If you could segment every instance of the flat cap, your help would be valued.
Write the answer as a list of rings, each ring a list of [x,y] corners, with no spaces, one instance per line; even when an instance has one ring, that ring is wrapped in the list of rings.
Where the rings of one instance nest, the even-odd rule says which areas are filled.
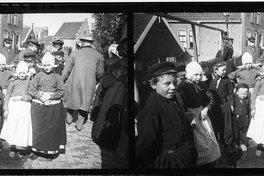
[[[236,91],[241,88],[244,88],[249,89],[249,86],[247,84],[243,83],[238,83],[236,87]]]
[[[52,41],[53,46],[54,44],[58,44],[63,45],[64,43],[65,42],[61,39],[56,39]]]
[[[35,39],[32,39],[27,42],[28,44],[31,43],[37,46],[38,47],[39,46],[39,42]]]
[[[5,37],[4,42],[9,41],[11,42],[13,40],[10,38],[6,38]]]
[[[62,51],[56,51],[51,54],[54,56],[62,56],[63,57],[64,56],[64,52]]]
[[[153,77],[165,74],[172,73],[176,73],[176,68],[174,63],[170,62],[161,62],[163,63],[158,63],[151,65],[147,73],[147,77],[149,80]]]
[[[255,40],[255,39],[252,35],[249,39],[248,37],[248,41],[254,42]]]
[[[32,61],[36,58],[36,54],[33,52],[28,52],[24,54],[24,61],[29,61],[27,62]]]
[[[83,37],[78,40],[83,41],[93,42],[94,40],[92,36],[85,36],[87,37]]]
[[[235,39],[231,38],[228,38],[228,41],[233,41]]]

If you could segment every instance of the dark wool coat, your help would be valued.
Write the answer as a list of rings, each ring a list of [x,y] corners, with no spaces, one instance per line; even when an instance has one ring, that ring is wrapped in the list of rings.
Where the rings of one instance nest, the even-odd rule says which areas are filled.
[[[218,88],[216,88],[218,78],[213,79],[210,83],[209,86],[209,91],[213,94],[213,98],[215,102],[216,103],[212,106],[212,110],[210,115],[212,123],[216,136],[220,135],[220,142],[228,145],[232,143],[233,137],[233,125],[230,106],[234,106],[234,102],[233,85],[231,81],[228,77],[224,77],[223,79],[222,77],[219,83]]]
[[[211,107],[214,103],[212,95],[206,90],[208,89],[205,84],[206,83],[200,82],[198,85],[191,82],[187,80],[180,86],[184,100],[186,109],[189,113],[193,114],[191,120],[195,119],[195,124],[192,129],[193,129],[194,142],[195,144],[198,155],[197,165],[200,165],[207,164],[216,160],[220,157],[220,150],[210,122],[210,118],[208,116],[207,120],[209,125],[212,130],[211,133],[211,137],[207,132],[206,128],[203,123],[203,122],[200,117],[200,111],[205,107],[207,107],[210,112]]]
[[[167,99],[155,92],[153,92],[146,104],[138,116],[138,135],[136,141],[136,163],[137,167],[142,168],[188,168],[193,167],[196,163],[197,155],[193,143],[188,140],[187,135],[187,131],[183,113],[177,104],[176,99],[172,100]]]
[[[66,108],[77,110],[82,110],[88,112],[94,96],[97,81],[96,80],[101,78],[104,72],[104,68],[103,55],[94,49],[90,47],[85,47],[72,53],[67,61],[62,73],[62,78],[65,83],[65,87],[64,104]]]
[[[6,64],[9,65],[11,64],[13,59],[14,59],[15,55],[15,50],[13,49],[8,50],[8,48],[4,47],[0,50],[0,54],[1,52],[6,58]]]

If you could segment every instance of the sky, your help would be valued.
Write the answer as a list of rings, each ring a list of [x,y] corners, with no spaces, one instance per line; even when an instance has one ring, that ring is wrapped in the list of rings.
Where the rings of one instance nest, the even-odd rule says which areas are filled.
[[[33,22],[35,27],[48,27],[48,35],[55,35],[56,33],[64,22],[80,22],[85,20],[86,17],[90,26],[91,21],[92,22],[93,22],[92,15],[88,13],[41,13],[43,14],[37,13],[33,13],[31,14],[24,14],[23,19],[23,24],[29,26],[31,26]]]

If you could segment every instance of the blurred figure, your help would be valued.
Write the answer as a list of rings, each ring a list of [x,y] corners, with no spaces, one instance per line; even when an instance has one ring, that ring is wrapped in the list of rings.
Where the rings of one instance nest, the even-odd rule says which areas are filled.
[[[16,54],[14,49],[12,49],[12,39],[8,38],[6,38],[5,40],[4,38],[3,47],[0,51],[0,53],[2,53],[6,58],[6,64],[9,65],[11,64],[13,59],[14,59],[15,55]]]
[[[78,119],[75,126],[78,131],[81,131],[85,120],[88,116],[88,113],[95,93],[96,85],[100,80],[104,72],[104,59],[103,55],[96,50],[92,48],[93,38],[91,37],[86,37],[79,40],[82,42],[83,47],[79,50],[72,53],[66,63],[62,73],[62,78],[65,83],[64,106],[68,109],[67,118],[67,123],[71,124],[73,119],[73,114],[74,110],[78,111]]]
[[[68,52],[67,51],[63,49],[64,41],[61,39],[57,39],[55,38],[52,42],[52,44],[54,48],[53,47],[52,52],[61,51],[65,54],[64,55],[63,57],[66,62],[68,59]]]
[[[117,49],[118,45],[112,44],[109,48],[109,59],[105,59],[107,70],[104,74],[100,82],[96,92],[96,97],[94,101],[93,108],[91,115],[91,119],[94,123],[92,129],[92,138],[95,143],[100,147],[101,152],[102,164],[102,168],[129,168],[128,151],[128,142],[129,144],[128,135],[128,111],[127,100],[128,96],[127,77],[127,57],[123,55],[123,57],[119,56],[119,53]]]
[[[55,60],[55,65],[57,65],[56,69],[55,67],[54,70],[54,71],[60,75],[61,75],[65,64],[64,57],[63,59],[64,55],[64,52],[62,51],[56,51],[51,54],[54,56]]]
[[[13,63],[16,64],[17,64],[24,59],[24,55],[27,53],[32,53],[33,51],[36,55],[37,51],[37,50],[39,46],[39,45],[38,41],[34,39],[32,39],[28,41],[28,45],[27,49],[20,51],[16,57],[14,58]]]

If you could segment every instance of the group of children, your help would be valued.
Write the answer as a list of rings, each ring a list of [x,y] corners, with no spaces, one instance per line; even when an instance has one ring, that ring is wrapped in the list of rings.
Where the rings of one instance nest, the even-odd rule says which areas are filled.
[[[9,156],[14,157],[17,152],[19,157],[30,155],[30,159],[35,159],[39,156],[42,156],[50,160],[51,160],[57,157],[59,153],[65,153],[66,137],[66,130],[64,114],[64,108],[62,102],[64,84],[61,77],[54,69],[57,68],[62,64],[63,64],[61,60],[55,64],[55,57],[62,57],[60,53],[51,54],[47,51],[43,56],[41,64],[33,64],[36,56],[34,52],[24,54],[24,59],[17,64],[15,69],[8,69],[4,55],[0,54],[0,77],[4,95],[5,95],[3,108],[4,112],[3,115],[4,121],[0,136],[1,140],[1,150],[3,146],[2,141],[6,141],[10,148]],[[61,67],[58,71],[61,73]]]
[[[194,167],[193,163],[189,160],[191,159],[195,162],[195,167],[208,168],[215,167],[217,162],[223,153],[222,151],[235,151],[235,147],[238,151],[246,152],[249,145],[250,138],[258,144],[256,153],[259,157],[263,148],[264,139],[263,130],[264,121],[261,117],[264,101],[264,80],[262,77],[262,64],[252,64],[252,56],[248,53],[243,53],[242,60],[243,65],[237,70],[227,75],[226,72],[227,64],[221,59],[215,59],[212,65],[212,73],[206,77],[205,76],[201,66],[195,61],[189,63],[185,69],[185,78],[178,86],[177,83],[176,68],[170,63],[161,63],[151,66],[150,71],[149,82],[154,91],[144,107],[139,113],[137,117],[136,158],[136,163],[139,163],[138,167],[157,168],[179,168]],[[196,153],[192,151],[192,147],[187,147],[184,141],[191,141],[196,150]],[[179,104],[179,100],[177,92],[179,92],[183,101],[182,105]],[[182,153],[185,150],[189,152],[186,156]]]

